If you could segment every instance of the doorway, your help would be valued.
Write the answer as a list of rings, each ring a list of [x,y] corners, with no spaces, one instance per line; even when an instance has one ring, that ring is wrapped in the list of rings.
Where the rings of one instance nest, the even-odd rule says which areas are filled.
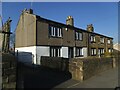
[[[69,47],[68,50],[68,58],[73,58],[74,54],[73,51],[73,47]]]

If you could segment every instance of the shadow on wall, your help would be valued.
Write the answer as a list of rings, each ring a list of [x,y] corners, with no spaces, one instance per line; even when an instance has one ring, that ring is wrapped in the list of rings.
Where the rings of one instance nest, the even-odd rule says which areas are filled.
[[[58,63],[55,61],[57,63],[52,63],[54,64],[52,65],[57,65],[57,67],[60,67],[60,68],[57,68],[55,69],[56,66],[54,66],[53,67],[52,69],[51,66],[49,69],[47,66],[41,65],[36,65],[30,64],[32,65],[26,65],[25,63],[21,62],[18,63],[18,85],[19,85],[18,88],[24,87],[25,89],[32,88],[47,88],[51,89],[60,84],[72,78],[72,76],[70,72],[69,72],[67,68],[62,69],[64,68],[61,68],[61,67],[63,67],[63,64],[60,65],[60,63],[56,64]],[[21,85],[19,84],[23,84],[24,85]],[[44,62],[40,63],[43,64],[43,63]],[[51,65],[50,63],[49,65]],[[68,63],[67,65],[69,65]]]
[[[69,71],[69,58],[57,57],[41,56],[41,66],[42,66],[54,69],[60,71]]]

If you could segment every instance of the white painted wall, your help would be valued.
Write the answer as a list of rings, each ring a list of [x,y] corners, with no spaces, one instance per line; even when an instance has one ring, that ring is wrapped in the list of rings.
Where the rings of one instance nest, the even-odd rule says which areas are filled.
[[[34,64],[36,64],[40,65],[41,56],[50,56],[50,47],[48,46],[32,46],[30,47],[25,47],[17,48],[14,50],[18,50],[19,54],[18,57],[20,62],[21,61],[27,63],[32,63],[32,60]],[[68,47],[62,47],[61,50],[61,57],[68,58]],[[83,57],[87,57],[87,47],[84,47],[82,51],[83,55]],[[74,48],[74,58],[75,56],[75,46]]]
[[[61,50],[61,57],[68,58],[68,47],[62,47]]]
[[[37,59],[36,60],[36,64],[39,64],[40,65],[41,56],[50,56],[50,47],[48,46],[37,46],[36,49]]]
[[[73,47],[74,53],[74,58],[76,55],[76,47]]]
[[[87,57],[87,47],[83,47],[82,50],[83,56],[86,57]]]
[[[18,60],[25,63],[30,63],[31,65],[32,61],[35,65],[36,63],[36,46],[32,46],[28,47],[24,47],[16,48],[15,49],[16,52],[18,49]]]

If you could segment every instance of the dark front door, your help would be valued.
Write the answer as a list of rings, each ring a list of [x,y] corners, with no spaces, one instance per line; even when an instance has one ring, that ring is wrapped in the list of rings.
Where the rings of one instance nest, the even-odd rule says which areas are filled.
[[[69,58],[73,58],[73,47],[69,47],[68,50],[68,56]]]

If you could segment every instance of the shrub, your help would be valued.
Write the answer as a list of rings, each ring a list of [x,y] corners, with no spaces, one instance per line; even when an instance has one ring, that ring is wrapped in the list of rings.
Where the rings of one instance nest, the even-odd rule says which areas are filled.
[[[105,52],[104,55],[106,57],[112,57],[113,55],[113,53],[109,52]]]

